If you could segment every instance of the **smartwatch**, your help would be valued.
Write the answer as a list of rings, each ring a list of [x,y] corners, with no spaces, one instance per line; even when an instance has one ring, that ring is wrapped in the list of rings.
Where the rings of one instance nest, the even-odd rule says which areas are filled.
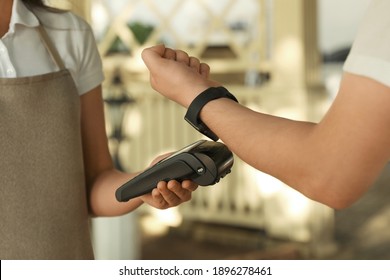
[[[185,120],[201,133],[213,140],[218,142],[219,137],[206,126],[201,120],[199,115],[202,108],[209,102],[216,99],[223,98],[228,98],[237,102],[238,102],[235,96],[230,93],[226,88],[222,87],[210,87],[198,95],[192,102],[188,108],[187,112],[184,118]]]

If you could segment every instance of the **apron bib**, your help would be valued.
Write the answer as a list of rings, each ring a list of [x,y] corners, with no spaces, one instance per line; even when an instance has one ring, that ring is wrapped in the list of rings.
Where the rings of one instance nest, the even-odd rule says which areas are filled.
[[[80,123],[80,99],[73,80],[41,25],[38,30],[49,52],[61,70],[57,72],[30,77],[14,78],[0,78],[0,210],[0,259],[93,259],[93,254],[89,229],[89,222],[83,162]]]

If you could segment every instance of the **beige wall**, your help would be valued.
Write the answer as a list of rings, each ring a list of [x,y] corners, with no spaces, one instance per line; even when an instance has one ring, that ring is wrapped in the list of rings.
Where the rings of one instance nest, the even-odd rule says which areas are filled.
[[[54,6],[66,9],[69,9],[84,18],[88,21],[90,21],[90,5],[91,1],[89,0],[49,0],[49,3]]]

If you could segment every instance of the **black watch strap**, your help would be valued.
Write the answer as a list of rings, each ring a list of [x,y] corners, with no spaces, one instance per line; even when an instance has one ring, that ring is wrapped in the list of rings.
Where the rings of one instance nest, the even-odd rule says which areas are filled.
[[[218,142],[219,137],[214,133],[201,121],[200,116],[200,112],[204,105],[213,100],[220,98],[228,98],[238,102],[234,95],[231,94],[226,88],[222,87],[210,87],[198,95],[192,102],[188,108],[187,112],[184,118],[188,122],[197,130],[211,139]]]

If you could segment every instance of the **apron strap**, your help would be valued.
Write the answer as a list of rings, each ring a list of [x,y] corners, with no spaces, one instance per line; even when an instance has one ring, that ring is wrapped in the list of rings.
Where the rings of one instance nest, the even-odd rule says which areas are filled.
[[[44,27],[40,24],[37,28],[43,42],[45,46],[53,60],[60,69],[60,70],[64,70],[66,69],[62,59],[57,50],[53,44],[46,31]]]

